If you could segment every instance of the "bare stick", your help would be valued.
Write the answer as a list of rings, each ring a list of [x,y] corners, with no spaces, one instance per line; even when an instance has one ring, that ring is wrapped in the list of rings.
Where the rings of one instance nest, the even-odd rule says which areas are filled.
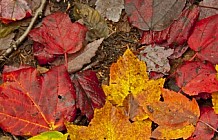
[[[39,8],[37,9],[35,14],[33,18],[32,18],[30,23],[26,30],[25,31],[20,38],[18,38],[14,43],[13,41],[12,45],[4,52],[5,53],[0,56],[0,60],[5,60],[5,57],[9,56],[13,51],[14,49],[15,51],[18,47],[24,40],[25,39],[32,28],[34,24],[38,17],[40,17],[42,14],[42,12],[45,6],[47,0],[41,0],[41,4]]]
[[[207,123],[200,120],[198,121],[206,125],[210,128],[216,132],[218,132],[218,129],[217,131],[214,127]]]

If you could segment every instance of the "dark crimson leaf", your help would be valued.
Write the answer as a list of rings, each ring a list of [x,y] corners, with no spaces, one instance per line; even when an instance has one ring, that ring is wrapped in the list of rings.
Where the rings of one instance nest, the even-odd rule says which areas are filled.
[[[189,38],[188,41],[190,48],[197,52],[197,57],[203,61],[206,60],[214,64],[217,64],[218,62],[218,27],[218,14],[216,15],[203,19],[196,23],[196,25],[193,32]]]
[[[37,70],[31,67],[14,70],[8,69],[12,71],[3,73],[3,83],[0,87],[0,121],[1,119],[0,127],[5,130],[15,135],[35,135],[44,131],[55,130],[60,131],[64,129],[64,121],[71,121],[75,116],[75,91],[71,83],[70,78],[65,67],[60,65],[59,67],[55,67],[49,71],[43,76],[38,76]]]
[[[36,42],[40,43],[45,46],[45,51],[49,52],[51,54],[63,54],[68,53],[68,54],[77,52],[81,49],[85,40],[86,32],[87,32],[87,28],[79,23],[75,22],[76,23],[72,23],[68,15],[64,13],[58,12],[48,16],[43,19],[41,27],[33,29],[29,34],[30,37]]]
[[[196,128],[194,132],[190,138],[188,139],[191,140],[199,140],[203,138],[205,140],[211,140],[213,138],[214,134],[214,130],[213,130],[208,126],[205,124],[203,123],[206,123],[213,127],[213,128],[217,129],[218,127],[218,117],[215,113],[213,109],[214,108],[208,107],[204,107],[200,108],[200,118],[196,126]]]
[[[163,0],[165,1],[157,0],[125,0],[125,10],[129,18],[129,22],[134,26],[142,30],[149,30],[160,31],[168,27],[173,21],[173,20],[177,19],[184,7],[186,3],[186,0]]]
[[[199,10],[198,6],[195,6],[188,8],[182,12],[182,13],[178,19],[171,24],[171,26],[167,28],[162,31],[144,31],[140,42],[142,44],[154,44],[152,43],[160,44],[166,42],[167,42],[165,46],[171,45],[169,46],[171,46],[175,44],[180,45],[184,44],[184,42],[186,42],[189,36],[194,24],[197,19],[199,14]]]
[[[30,17],[32,14],[32,12],[28,5],[28,3],[24,0],[0,0],[0,20],[4,23],[9,23],[14,21],[23,19],[24,18]]]
[[[201,62],[185,62],[181,67],[177,69],[176,74],[176,81],[178,86],[187,94],[192,96],[193,95],[197,95],[202,92],[206,92],[211,93],[217,91],[218,91],[218,81],[216,78],[216,73],[217,73],[213,65],[212,65],[208,63],[205,64]]]
[[[80,72],[75,74],[71,76],[71,79],[75,87],[76,91],[76,107],[80,109],[82,114],[88,116],[86,117],[90,120],[89,121],[93,118],[94,111],[94,108],[102,108],[105,103],[105,99],[106,97],[99,83],[96,75],[95,72],[94,72],[90,70],[85,70],[87,71]]]
[[[39,61],[37,62],[41,65],[45,65],[46,64],[54,61],[56,57],[55,55],[51,54],[46,51],[44,46],[41,44],[36,42],[35,41],[33,45],[33,49],[34,57]]]

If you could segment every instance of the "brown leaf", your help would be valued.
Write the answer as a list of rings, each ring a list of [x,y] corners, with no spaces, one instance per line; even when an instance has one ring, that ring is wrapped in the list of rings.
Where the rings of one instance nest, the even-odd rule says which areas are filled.
[[[16,34],[12,33],[3,38],[0,38],[0,50],[4,50],[10,47],[11,44],[15,35]]]

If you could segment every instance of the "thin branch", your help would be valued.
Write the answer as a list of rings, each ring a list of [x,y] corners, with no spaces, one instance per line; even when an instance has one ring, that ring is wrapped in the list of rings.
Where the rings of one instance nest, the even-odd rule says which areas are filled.
[[[218,133],[218,129],[217,131],[214,127],[207,123],[203,121],[200,120],[198,121],[206,125],[213,130]]]
[[[32,28],[34,24],[38,17],[40,17],[41,19],[42,12],[45,6],[47,0],[41,0],[41,4],[39,8],[37,9],[35,14],[33,18],[32,18],[30,23],[26,30],[25,31],[20,38],[19,38],[14,42],[12,44],[0,57],[0,60],[5,60],[7,56],[8,56],[14,51],[12,50],[16,50],[18,47],[24,40],[25,39]]]

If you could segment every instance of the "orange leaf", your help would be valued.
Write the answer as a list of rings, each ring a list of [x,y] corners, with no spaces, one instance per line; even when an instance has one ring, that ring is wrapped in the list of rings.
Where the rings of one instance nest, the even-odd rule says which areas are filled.
[[[134,140],[132,139],[142,140],[149,139],[151,134],[151,120],[139,121],[132,123],[130,122],[128,116],[126,116],[121,108],[113,106],[109,101],[106,101],[106,103],[104,107],[100,109],[96,109],[94,115],[95,116],[91,122],[90,123],[88,127],[84,126],[79,126],[67,124],[66,125],[68,132],[70,135],[71,140],[93,139],[100,140],[106,139],[111,140]]]

